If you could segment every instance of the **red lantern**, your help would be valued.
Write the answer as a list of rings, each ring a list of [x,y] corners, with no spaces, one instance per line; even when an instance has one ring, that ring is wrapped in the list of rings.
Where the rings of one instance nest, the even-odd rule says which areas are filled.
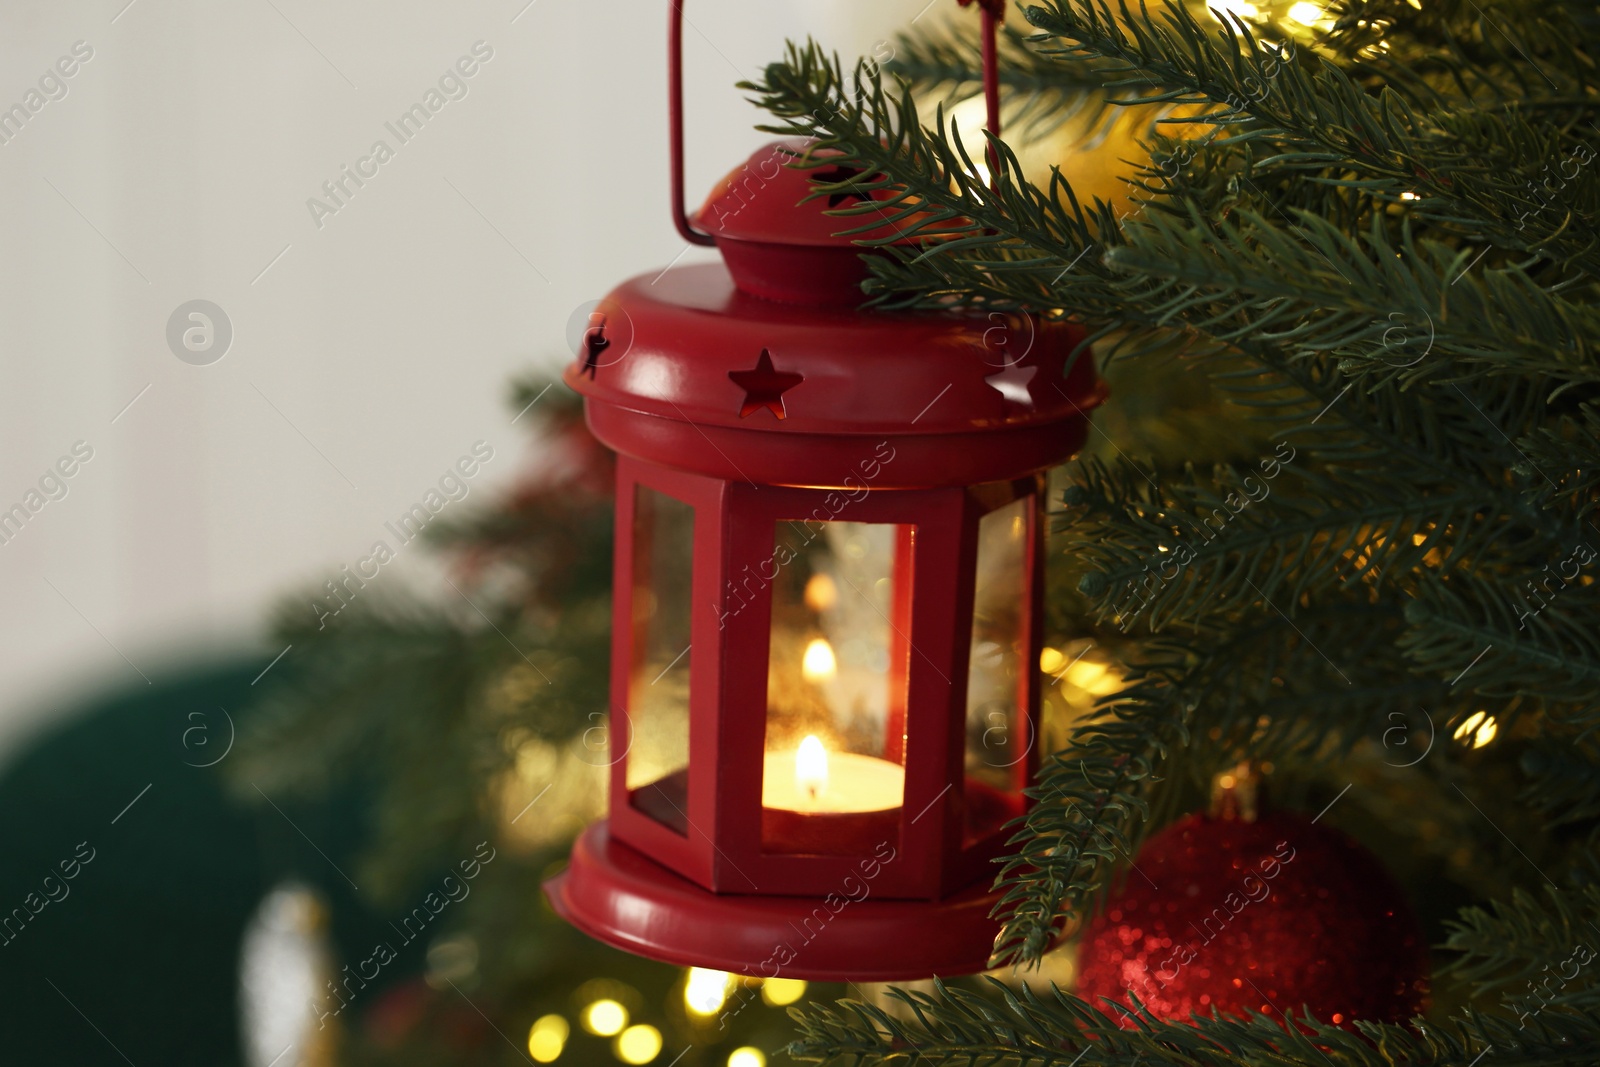
[[[769,146],[721,183],[691,224],[674,196],[679,228],[689,240],[718,246],[724,262],[636,277],[603,300],[567,383],[584,395],[590,429],[619,454],[612,656],[610,817],[583,833],[567,870],[546,886],[555,910],[595,938],[647,957],[750,975],[830,980],[902,980],[983,970],[998,931],[992,875],[1037,764],[1044,470],[1076,452],[1103,391],[1087,356],[1068,365],[1084,334],[1072,324],[1024,315],[858,311],[865,265],[823,200],[806,203],[808,173],[789,165],[803,144]],[[681,190],[678,41],[681,0],[671,2],[673,187]]]

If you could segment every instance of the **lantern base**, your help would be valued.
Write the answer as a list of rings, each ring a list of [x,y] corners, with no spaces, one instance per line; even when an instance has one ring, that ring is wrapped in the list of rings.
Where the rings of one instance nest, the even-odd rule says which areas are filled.
[[[781,977],[820,981],[899,981],[970,974],[985,970],[1000,923],[988,916],[1000,896],[982,883],[944,900],[874,900],[867,872],[879,865],[867,859],[862,876],[825,898],[712,893],[610,837],[605,820],[591,825],[576,842],[568,869],[545,883],[545,891],[556,913],[590,936],[631,953],[677,965],[705,967],[753,977]]]

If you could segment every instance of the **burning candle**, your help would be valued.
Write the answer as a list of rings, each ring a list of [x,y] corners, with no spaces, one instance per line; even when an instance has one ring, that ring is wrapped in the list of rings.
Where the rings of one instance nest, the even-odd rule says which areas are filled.
[[[815,735],[808,735],[801,743],[797,751],[795,761],[795,777],[797,789],[814,805],[826,788],[828,780],[828,761],[825,747]]]
[[[769,752],[765,755],[762,802],[764,808],[811,814],[846,814],[882,811],[901,807],[904,790],[904,768],[888,760],[849,752],[829,753],[820,738],[808,734],[794,752]]]

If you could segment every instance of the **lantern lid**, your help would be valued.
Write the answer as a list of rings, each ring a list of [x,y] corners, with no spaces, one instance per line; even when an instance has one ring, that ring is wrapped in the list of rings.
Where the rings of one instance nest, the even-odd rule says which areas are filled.
[[[860,284],[869,274],[861,255],[871,253],[856,242],[894,237],[899,230],[890,222],[887,208],[882,226],[841,237],[840,233],[871,223],[869,216],[841,218],[827,211],[889,196],[888,191],[842,192],[814,196],[813,181],[841,182],[863,175],[862,170],[842,165],[828,167],[827,158],[844,156],[836,149],[811,150],[803,138],[770,142],[720,180],[692,219],[696,227],[713,238],[739,288],[763,298],[798,303],[859,304],[862,299]],[[795,166],[807,156],[817,167]]]
[[[1106,398],[1080,325],[1023,313],[873,311],[847,306],[808,306],[757,298],[735,282],[732,265],[706,263],[638,277],[618,286],[595,310],[599,323],[565,379],[588,400],[589,427],[612,449],[656,462],[726,478],[787,485],[829,485],[855,466],[842,461],[878,440],[892,439],[901,456],[880,486],[966,485],[1016,478],[1061,462],[1082,447],[1089,412]]]

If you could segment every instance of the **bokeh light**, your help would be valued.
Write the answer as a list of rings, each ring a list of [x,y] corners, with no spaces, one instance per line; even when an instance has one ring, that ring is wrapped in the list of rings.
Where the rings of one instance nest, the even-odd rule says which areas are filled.
[[[761,992],[763,1001],[772,1006],[784,1006],[795,1003],[804,995],[807,988],[807,982],[803,980],[779,978],[770,978],[763,982]]]
[[[548,1014],[537,1019],[530,1030],[527,1043],[529,1055],[538,1063],[551,1063],[561,1055],[570,1032],[570,1027],[565,1018],[557,1014]]]
[[[714,1015],[722,1009],[727,999],[731,976],[728,972],[702,968],[690,968],[684,990],[685,1005],[691,1013],[702,1016]]]
[[[619,1034],[627,1025],[629,1016],[626,1008],[615,1000],[607,998],[595,1001],[585,1008],[582,1015],[582,1021],[585,1029],[598,1036],[609,1037]]]
[[[642,1065],[654,1060],[662,1048],[663,1040],[660,1031],[654,1026],[640,1024],[626,1027],[613,1043],[613,1052],[619,1060],[631,1065]]]

